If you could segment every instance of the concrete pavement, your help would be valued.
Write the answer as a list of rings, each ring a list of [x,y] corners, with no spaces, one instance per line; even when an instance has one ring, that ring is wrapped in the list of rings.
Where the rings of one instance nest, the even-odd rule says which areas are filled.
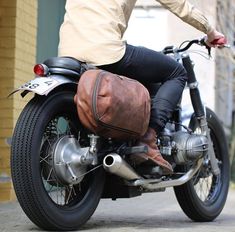
[[[92,231],[101,232],[125,232],[136,231],[140,232],[145,231],[173,231],[177,232],[186,231],[194,232],[198,231],[203,232],[221,231],[226,232],[235,232],[235,190],[230,190],[227,202],[224,209],[219,217],[214,222],[206,223],[195,223],[188,219],[181,210],[171,189],[167,189],[167,191],[162,193],[149,193],[137,198],[127,199],[120,199],[116,201],[106,200],[101,201],[94,215],[80,231],[84,231],[88,232]],[[25,216],[17,202],[11,203],[0,203],[0,232],[31,231],[41,231]]]

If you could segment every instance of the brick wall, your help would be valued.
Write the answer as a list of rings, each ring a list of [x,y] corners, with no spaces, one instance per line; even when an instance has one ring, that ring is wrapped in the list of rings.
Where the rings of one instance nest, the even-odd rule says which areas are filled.
[[[15,71],[14,84],[14,88],[29,80],[34,76],[32,71],[36,61],[36,44],[37,22],[37,0],[17,0],[17,10],[16,33],[16,38],[15,61]],[[28,102],[28,97],[22,99],[19,94],[14,96],[13,114],[14,120],[14,124],[18,117],[18,116],[26,102]]]
[[[35,62],[36,48],[37,14],[37,0],[1,0],[0,3],[0,200],[10,200],[14,199],[14,193],[10,176],[10,148],[6,140],[12,136],[13,129],[20,112],[28,99],[22,100],[19,94],[10,98],[6,98],[9,92],[20,85],[33,77],[32,68]]]

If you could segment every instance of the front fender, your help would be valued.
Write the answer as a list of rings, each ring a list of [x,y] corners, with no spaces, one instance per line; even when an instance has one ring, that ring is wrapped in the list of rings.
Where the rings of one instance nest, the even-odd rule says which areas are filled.
[[[34,79],[29,81],[13,91],[8,95],[10,96],[19,91],[23,91],[21,94],[23,98],[28,92],[33,92],[39,95],[47,95],[53,90],[57,87],[61,85],[68,84],[68,83],[77,84],[78,80],[76,80],[73,78],[71,78],[59,75],[51,75],[47,77],[37,77]]]

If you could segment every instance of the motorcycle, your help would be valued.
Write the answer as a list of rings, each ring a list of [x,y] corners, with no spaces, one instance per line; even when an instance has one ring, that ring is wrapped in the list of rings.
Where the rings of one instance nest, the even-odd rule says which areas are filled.
[[[195,222],[206,222],[214,220],[221,212],[225,204],[228,192],[230,167],[226,137],[220,121],[212,110],[204,107],[201,100],[197,81],[193,68],[193,63],[187,51],[193,44],[205,46],[204,40],[197,39],[190,41],[186,41],[187,45],[178,48],[171,46],[165,48],[162,53],[171,55],[175,59],[183,64],[188,74],[188,85],[192,104],[194,111],[187,126],[182,124],[182,109],[180,101],[167,125],[163,132],[159,135],[157,144],[164,158],[170,162],[174,170],[174,174],[164,174],[161,168],[148,161],[139,163],[133,158],[135,153],[146,152],[146,146],[137,146],[131,141],[123,141],[107,138],[93,134],[80,123],[73,99],[77,88],[77,84],[82,73],[92,67],[71,57],[63,57],[51,58],[34,67],[36,78],[23,85],[13,92],[22,91],[22,97],[31,92],[35,93],[34,97],[30,100],[20,115],[13,134],[11,150],[11,162],[12,178],[17,198],[22,208],[31,221],[41,228],[47,230],[74,230],[80,228],[93,214],[101,198],[108,198],[112,199],[136,197],[144,193],[164,191],[169,187],[173,187],[178,202],[185,214]]]

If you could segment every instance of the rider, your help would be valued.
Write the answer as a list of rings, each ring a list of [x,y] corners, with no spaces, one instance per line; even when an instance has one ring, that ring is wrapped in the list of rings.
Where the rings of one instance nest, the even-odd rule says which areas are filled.
[[[149,127],[146,133],[140,140],[140,144],[148,146],[148,153],[140,155],[150,159],[169,173],[173,171],[171,166],[162,156],[156,144],[156,137],[163,129],[167,121],[170,117],[180,98],[187,79],[187,74],[183,66],[171,58],[159,52],[154,51],[144,47],[133,46],[127,43],[123,39],[123,35],[127,27],[130,16],[137,0],[67,0],[66,7],[66,13],[60,31],[59,55],[64,56],[69,56],[74,57],[78,60],[92,64],[102,69],[121,75],[138,80],[145,85],[153,83],[157,83],[161,82],[162,84],[156,95],[152,97],[152,102],[151,115]],[[212,46],[211,42],[225,36],[214,29],[203,14],[186,0],[156,0],[161,4],[184,21],[199,30],[207,34],[207,45]]]

